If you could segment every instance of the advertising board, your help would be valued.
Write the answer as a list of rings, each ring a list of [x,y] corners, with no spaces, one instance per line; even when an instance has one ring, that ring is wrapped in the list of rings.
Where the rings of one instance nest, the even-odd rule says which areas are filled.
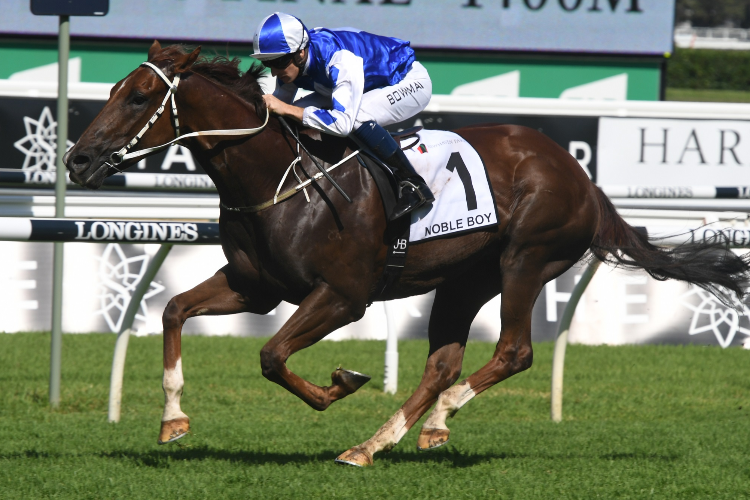
[[[77,18],[71,25],[71,34],[90,37],[251,42],[255,28],[262,18],[275,11],[284,11],[299,17],[310,27],[352,27],[409,40],[418,48],[595,53],[609,53],[661,55],[672,50],[675,0],[648,1],[644,0],[294,0],[290,1],[246,0],[133,0],[126,2],[113,2],[105,19]],[[0,33],[15,34],[53,35],[58,31],[55,18],[39,18],[31,15],[28,0],[5,0],[0,6]]]
[[[0,138],[0,169],[17,169],[27,172],[49,172],[54,164],[56,129],[56,120],[53,114],[54,99],[0,97],[0,128],[5,132]],[[393,127],[394,129],[411,127],[415,124],[431,129],[444,129],[449,130],[481,123],[508,123],[532,127],[547,135],[575,156],[592,177],[596,178],[597,117],[587,117],[469,114],[424,112],[414,120]],[[127,172],[187,174],[206,174],[185,147],[177,147],[158,153],[143,160]],[[76,140],[105,104],[101,101],[87,100],[71,100],[69,110],[70,138]],[[38,183],[40,176],[30,176],[28,184]],[[69,140],[69,145],[73,146],[74,140]]]
[[[598,123],[598,173],[597,182],[602,185],[622,186],[644,184],[645,179],[650,186],[750,186],[750,121],[728,120],[689,120],[601,117]]]
[[[4,131],[0,141],[0,169],[17,169],[27,172],[47,172],[54,170],[56,131],[55,103],[53,99],[0,97],[0,130]],[[135,172],[168,173],[204,173],[187,149],[179,147],[160,152],[141,162],[131,170]],[[87,100],[71,100],[69,107],[69,138],[68,145],[71,147],[85,129],[93,120],[104,105],[103,101]],[[40,180],[39,175],[29,178],[29,184]]]
[[[750,152],[744,149],[747,122],[740,119],[711,120],[652,118],[623,118],[558,115],[547,109],[545,114],[428,111],[402,126],[421,124],[429,128],[449,129],[488,122],[523,125],[538,129],[574,155],[595,179],[611,179],[612,169],[630,170],[633,163],[616,163],[619,157],[640,161],[640,129],[644,129],[643,160],[653,163],[636,178],[624,177],[628,185],[651,183],[650,173],[660,167],[664,152],[658,143],[667,129],[666,159],[678,168],[694,166],[696,171],[687,177],[674,170],[674,182],[707,186],[716,185],[716,172],[725,167],[738,169],[732,186],[749,180],[745,165]],[[653,343],[692,343],[730,346],[743,344],[750,336],[750,307],[747,302],[738,311],[728,308],[703,290],[674,281],[657,282],[642,272],[620,272],[602,266],[582,298],[571,332],[570,341],[594,344]],[[159,244],[105,243],[67,243],[65,273],[77,279],[66,281],[64,301],[63,328],[66,332],[117,331],[133,291]],[[49,329],[50,318],[52,243],[0,242],[0,254],[6,263],[0,270],[0,297],[9,312],[0,318],[0,331],[10,332]],[[0,152],[6,160],[0,167],[22,171],[24,167],[48,171],[56,132],[51,100],[28,98],[4,98],[0,103],[0,126],[7,132],[0,140]],[[161,314],[169,298],[202,282],[227,263],[219,246],[176,246],[151,284],[134,323],[140,335],[161,332]],[[266,336],[273,334],[296,309],[292,304],[282,303],[271,314],[192,318],[184,326],[187,334]],[[576,266],[544,287],[533,310],[532,332],[533,340],[553,340],[562,311],[582,270]],[[401,338],[426,338],[433,293],[396,301],[394,322]],[[360,321],[335,333],[328,338],[386,338],[384,309],[376,303]],[[496,341],[501,327],[498,313],[501,297],[494,298],[480,312],[472,325],[471,340]],[[71,100],[71,139],[75,139],[103,105],[102,101]],[[191,171],[185,162],[165,163],[166,158],[149,158],[145,171],[191,175],[203,173],[195,162]],[[748,246],[748,228],[739,223],[729,237],[733,243]],[[677,145],[674,151],[670,149],[673,137]]]
[[[579,304],[570,335],[570,342],[587,344],[690,343],[729,346],[742,345],[750,336],[750,305],[746,302],[740,312],[728,308],[702,289],[674,281],[658,282],[642,272],[614,271],[603,266],[591,282]],[[83,243],[66,243],[64,274],[69,277],[64,286],[63,331],[74,333],[97,332],[117,332],[122,324],[125,310],[137,284],[157,250],[159,244]],[[51,321],[52,243],[0,242],[0,251],[5,265],[0,270],[0,299],[5,306],[0,322],[0,332],[47,331]],[[196,286],[227,263],[219,245],[183,246],[176,244],[142,300],[134,326],[137,335],[159,334],[162,330],[161,315],[170,298]],[[184,334],[253,336],[272,336],[296,310],[296,306],[283,302],[267,315],[243,314],[195,317],[188,320],[183,329]],[[576,267],[546,284],[535,305],[532,316],[532,340],[553,341],[564,308],[583,270]],[[434,292],[423,295],[394,301],[389,309],[400,339],[426,339]],[[361,320],[329,335],[328,340],[352,338],[384,340],[387,334],[385,312],[380,302],[369,308]],[[497,342],[500,331],[499,307],[502,297],[498,296],[485,305],[473,322],[470,340]]]
[[[740,120],[633,118],[515,114],[467,113],[425,111],[412,120],[398,125],[393,129],[422,125],[427,128],[451,130],[481,123],[504,123],[527,126],[539,130],[573,155],[594,181],[603,186],[750,186],[750,121]],[[48,172],[53,164],[56,120],[53,115],[54,99],[0,97],[0,127],[5,132],[0,139],[0,169],[16,169],[26,172]],[[185,147],[175,147],[149,157],[130,169],[128,173],[177,174],[206,174]],[[70,146],[101,109],[103,101],[70,100]],[[37,174],[28,178],[30,183],[38,183],[41,178]]]
[[[490,95],[509,97],[532,97],[578,99],[639,100],[655,101],[660,98],[661,62],[652,59],[598,56],[594,61],[580,56],[539,55],[527,53],[482,55],[461,53],[446,54],[420,50],[417,55],[419,61],[427,68],[433,82],[433,94]],[[122,79],[145,59],[152,40],[125,43],[113,41],[79,40],[73,39],[69,65],[69,82],[113,83]],[[9,39],[0,39],[0,85],[5,80],[26,82],[57,81],[57,48],[54,40]],[[249,55],[252,51],[252,45],[202,44],[202,55],[209,57],[218,54],[240,59],[244,71],[255,61]]]

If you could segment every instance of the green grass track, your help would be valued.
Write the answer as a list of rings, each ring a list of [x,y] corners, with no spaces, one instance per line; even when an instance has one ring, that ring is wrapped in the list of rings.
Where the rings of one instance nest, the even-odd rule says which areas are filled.
[[[382,393],[384,342],[323,342],[291,358],[290,368],[317,384],[328,385],[330,372],[339,365],[373,375],[373,382],[319,414],[260,375],[259,352],[264,339],[184,337],[183,359],[186,384],[182,408],[192,419],[193,432],[176,445],[156,445],[161,409],[161,337],[131,338],[127,361],[121,423],[106,423],[109,377],[114,335],[65,335],[63,343],[62,403],[56,411],[48,407],[49,334],[0,335],[0,499],[69,498],[73,499],[384,498],[516,498],[520,499],[611,498],[748,498],[750,489],[750,351],[691,346],[568,347],[565,377],[564,421],[557,425],[548,420],[552,343],[536,344],[534,367],[475,398],[448,423],[452,430],[450,443],[432,452],[416,452],[417,427],[391,452],[377,455],[374,467],[363,469],[335,465],[333,459],[342,451],[369,438],[417,387],[428,347],[424,341],[401,341],[399,393],[394,397]],[[491,357],[494,345],[473,342],[467,347],[464,376],[477,369]]]

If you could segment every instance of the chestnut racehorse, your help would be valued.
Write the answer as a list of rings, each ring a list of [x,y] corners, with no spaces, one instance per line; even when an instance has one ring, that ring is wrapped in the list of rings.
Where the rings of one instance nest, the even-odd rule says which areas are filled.
[[[300,194],[261,210],[230,210],[271,201],[284,174],[297,155],[296,146],[275,118],[268,120],[258,80],[260,68],[241,73],[236,59],[197,60],[200,48],[190,52],[177,45],[163,48],[155,41],[148,53],[148,65],[141,65],[113,87],[109,101],[64,159],[72,180],[91,189],[99,188],[106,177],[137,162],[133,154],[173,140],[178,118],[182,144],[190,149],[215,184],[221,199],[220,236],[228,264],[200,285],[171,299],[163,314],[165,406],[158,443],[174,441],[189,432],[189,419],[179,406],[184,383],[181,362],[181,327],[189,317],[247,312],[265,315],[284,300],[300,307],[259,352],[263,376],[288,390],[319,411],[358,389],[368,379],[355,371],[335,370],[330,387],[318,387],[290,371],[285,362],[292,354],[314,344],[335,330],[362,317],[370,300],[388,300],[436,291],[429,326],[429,353],[421,384],[396,414],[369,440],[344,452],[336,461],[357,465],[371,465],[375,453],[392,448],[431,406],[438,402],[422,427],[417,447],[428,450],[446,442],[450,434],[445,422],[477,394],[532,365],[531,310],[543,286],[576,264],[588,250],[596,258],[628,267],[642,268],[658,279],[680,279],[715,291],[727,288],[740,298],[750,270],[747,262],[718,245],[700,244],[669,250],[654,246],[620,217],[604,194],[593,184],[570,154],[544,135],[532,129],[510,125],[473,126],[455,131],[475,148],[485,163],[499,216],[497,227],[412,245],[401,278],[380,297],[373,296],[387,256],[386,218],[378,189],[369,173],[351,158],[330,175],[354,200],[348,204],[325,178],[314,183],[309,202]],[[481,306],[502,292],[500,338],[490,362],[457,385],[470,326]],[[326,167],[352,153],[344,140],[334,142],[342,146],[334,153],[322,152],[320,161]],[[252,129],[241,136],[197,135],[195,131]],[[290,174],[281,188],[284,192],[298,183]],[[317,172],[307,156],[301,163],[305,172]],[[166,107],[166,117],[159,119],[158,107]],[[176,89],[172,105],[166,98]]]

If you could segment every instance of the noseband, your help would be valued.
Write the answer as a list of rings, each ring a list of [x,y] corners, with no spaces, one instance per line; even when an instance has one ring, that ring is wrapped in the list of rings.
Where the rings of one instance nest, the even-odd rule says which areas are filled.
[[[255,134],[263,130],[269,121],[269,112],[267,108],[265,122],[260,127],[249,129],[213,130],[196,132],[180,135],[178,115],[175,100],[175,96],[180,80],[180,74],[176,74],[172,82],[157,66],[149,62],[143,62],[140,66],[145,66],[153,70],[167,85],[168,90],[160,106],[140,131],[125,147],[110,155],[109,161],[104,161],[105,165],[119,173],[124,171],[117,166],[125,161],[147,156],[170,146],[185,138],[200,136],[246,136]],[[162,145],[133,152],[129,152],[140,140],[143,136],[163,113],[170,97],[172,102],[173,122],[176,138]]]

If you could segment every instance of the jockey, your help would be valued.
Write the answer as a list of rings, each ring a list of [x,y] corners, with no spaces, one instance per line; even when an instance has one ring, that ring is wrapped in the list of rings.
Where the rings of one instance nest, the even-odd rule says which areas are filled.
[[[355,141],[367,147],[394,171],[399,182],[398,191],[399,200],[389,220],[394,220],[427,203],[434,201],[433,195],[421,176],[417,174],[398,144],[383,127],[408,119],[424,109],[431,98],[432,84],[426,69],[417,61],[409,42],[350,29],[334,30],[319,28],[308,30],[300,20],[293,16],[277,12],[263,19],[255,32],[253,57],[261,61],[277,79],[275,92],[264,95],[265,104],[272,113],[293,118],[307,126],[337,136],[353,136]],[[294,96],[299,88],[314,92],[296,101]]]

